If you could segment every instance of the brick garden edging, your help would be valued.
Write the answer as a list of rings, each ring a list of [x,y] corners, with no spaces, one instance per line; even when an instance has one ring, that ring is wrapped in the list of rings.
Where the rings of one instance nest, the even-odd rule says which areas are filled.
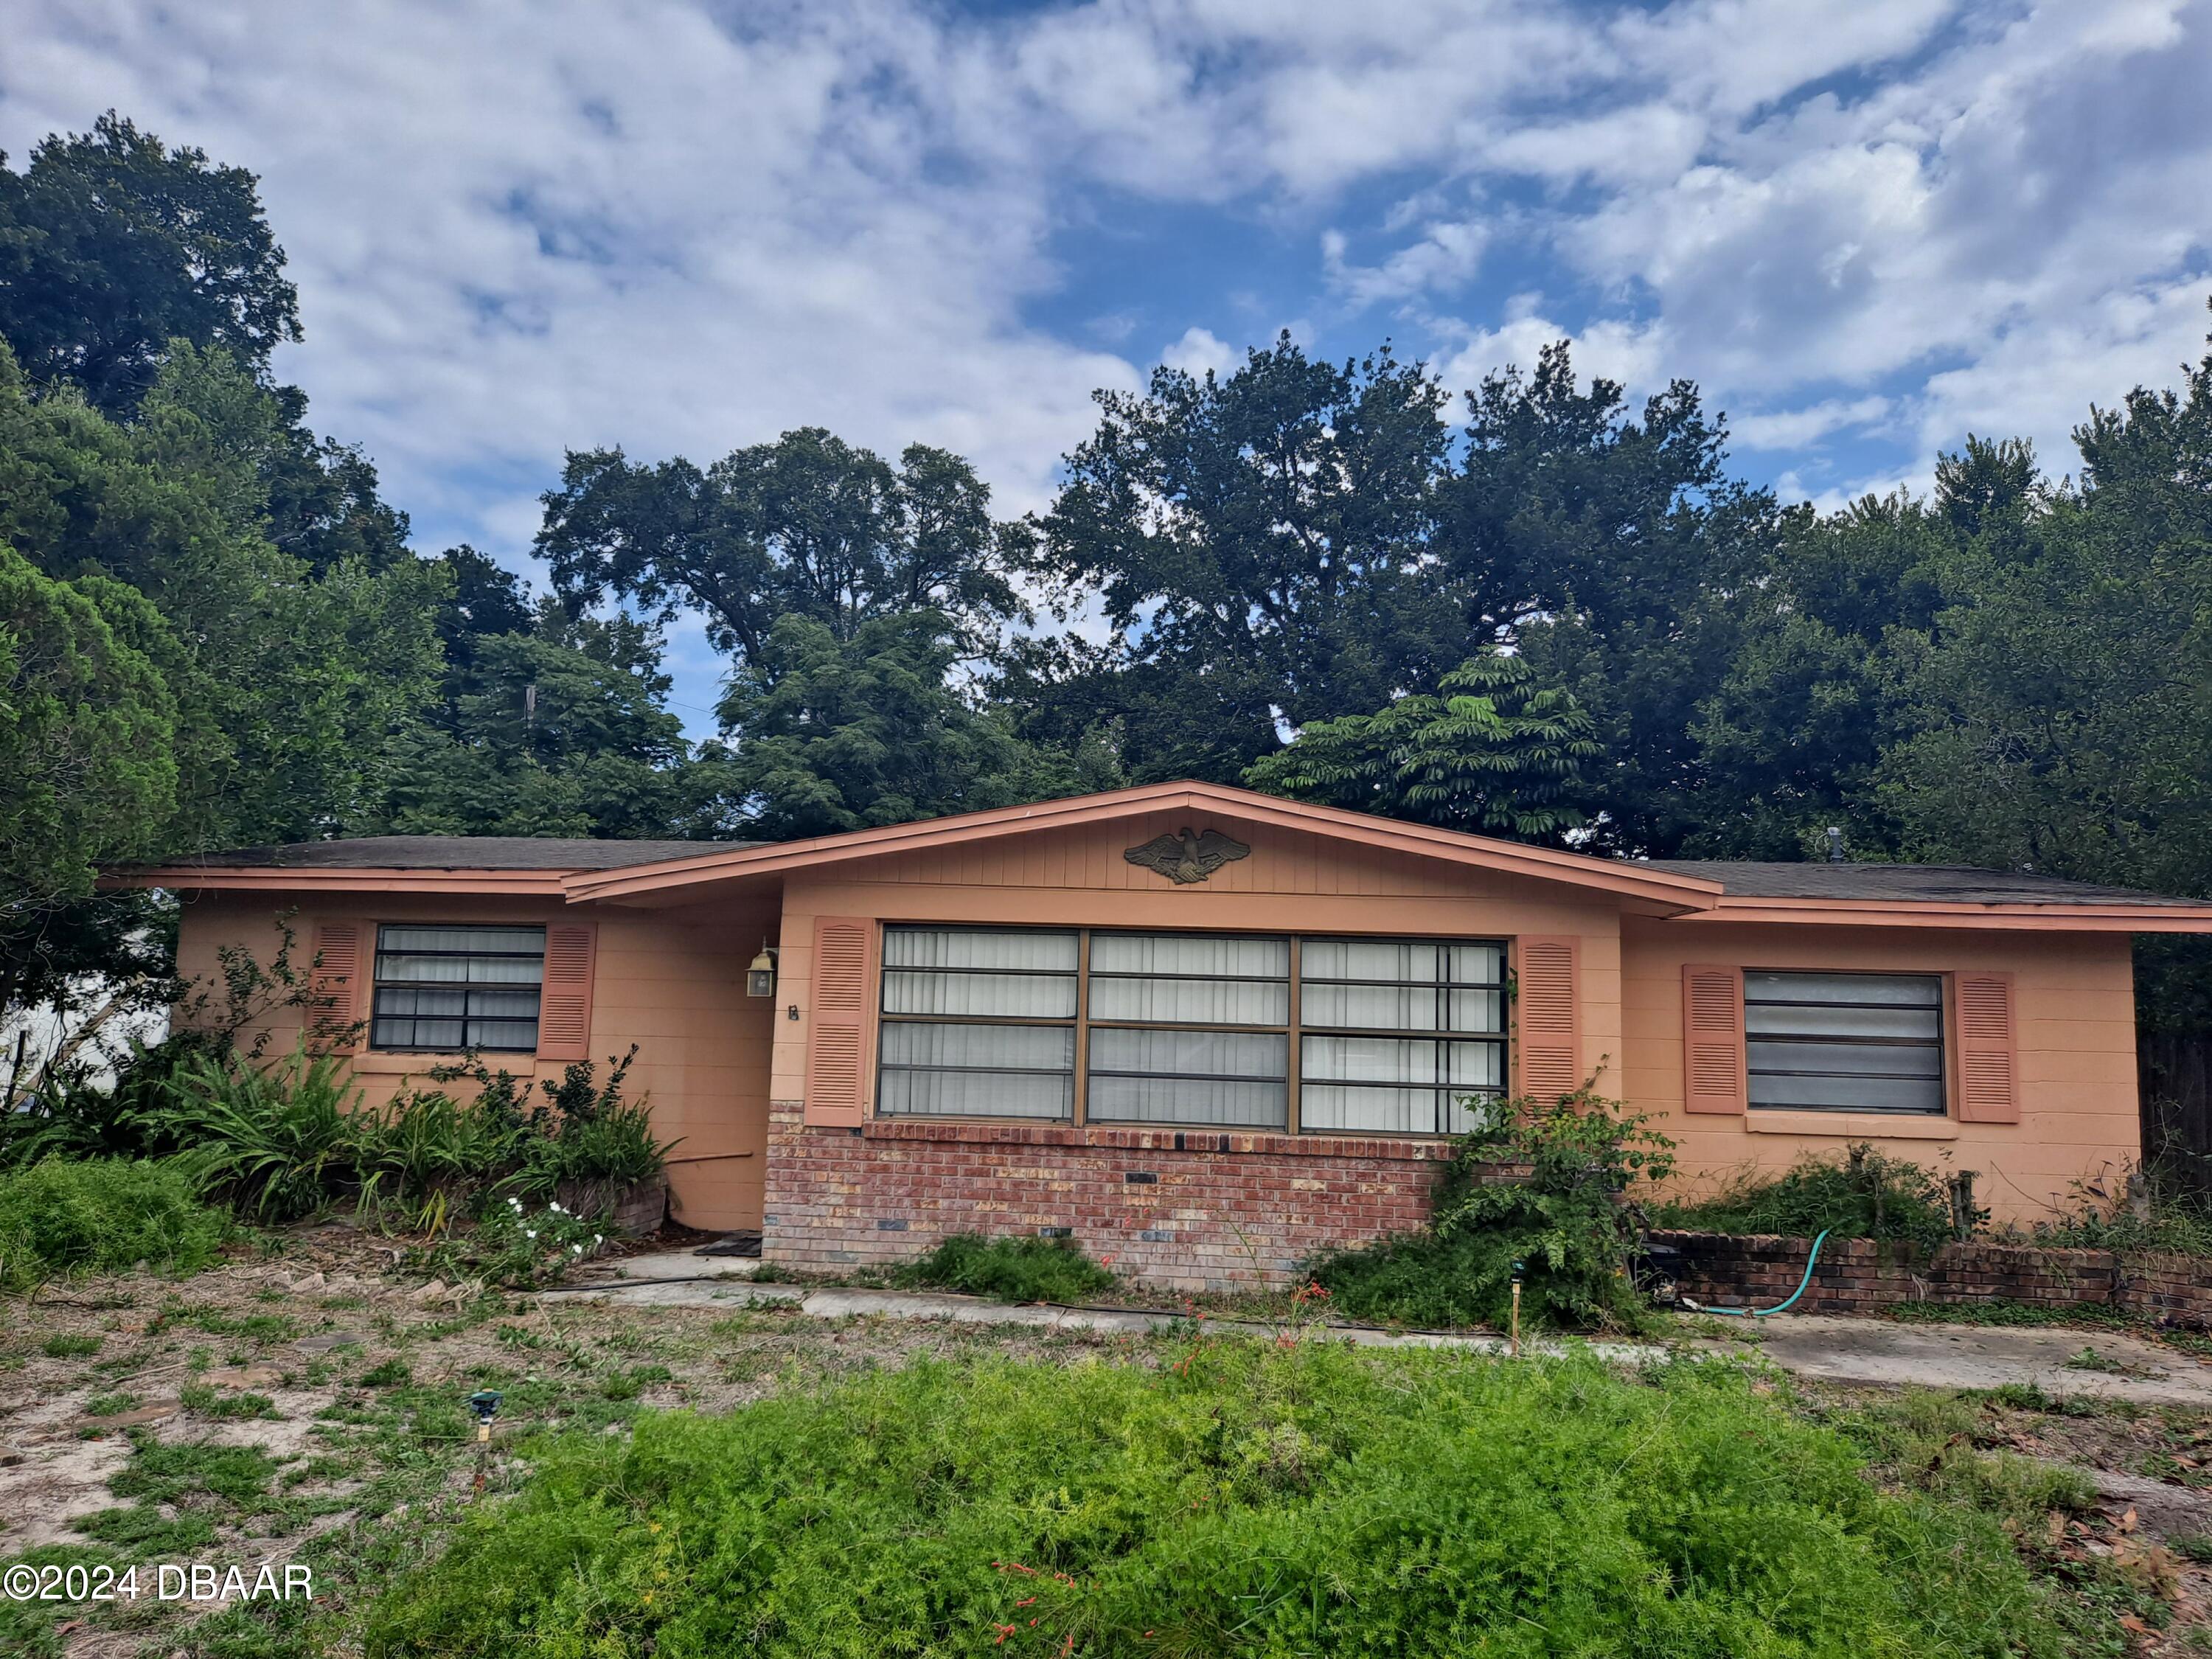
[[[1139,1283],[1177,1290],[1222,1290],[1285,1282],[1310,1255],[1421,1226],[1452,1146],[1448,1140],[1128,1127],[1076,1127],[964,1121],[870,1120],[859,1129],[805,1127],[795,1103],[771,1104],[763,1255],[767,1261],[823,1270],[911,1261],[950,1233],[1065,1232],[1085,1250]]]
[[[1791,1311],[1854,1314],[1915,1302],[1955,1305],[2002,1300],[2049,1307],[2106,1306],[2194,1328],[2212,1328],[2212,1261],[2187,1256],[2041,1247],[1975,1240],[1946,1244],[1923,1258],[1898,1243],[1832,1239],[1826,1242],[1814,1280]],[[1662,1231],[1651,1233],[1651,1243],[1677,1250],[1678,1289],[1693,1300],[1729,1306],[1771,1307],[1795,1291],[1805,1271],[1809,1239]]]

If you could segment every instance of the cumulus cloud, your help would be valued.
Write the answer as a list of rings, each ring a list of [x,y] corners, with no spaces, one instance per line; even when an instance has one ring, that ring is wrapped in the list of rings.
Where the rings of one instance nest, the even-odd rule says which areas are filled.
[[[919,438],[970,454],[1012,511],[1048,501],[1060,457],[1091,428],[1093,387],[1141,383],[1141,347],[1184,328],[1161,356],[1194,372],[1231,368],[1265,315],[1320,319],[1298,334],[1334,356],[1372,345],[1379,319],[1459,386],[1571,337],[1579,367],[1645,391],[1684,374],[1732,410],[1739,449],[1815,501],[1925,472],[1967,430],[2029,434],[2056,463],[2085,408],[2196,354],[2212,250],[2212,0],[1870,0],[1831,7],[1758,0],[1103,0],[986,15],[919,1],[545,0],[339,0],[310,9],[270,0],[16,0],[0,71],[0,144],[14,154],[112,105],[166,137],[254,167],[301,286],[309,340],[277,360],[313,395],[319,426],[365,445],[431,535],[472,535],[517,562],[562,447],[620,442],[637,454],[710,456],[808,422],[888,450]],[[1110,283],[1086,261],[1085,233],[1156,240]],[[1260,228],[1208,265],[1202,227]]]

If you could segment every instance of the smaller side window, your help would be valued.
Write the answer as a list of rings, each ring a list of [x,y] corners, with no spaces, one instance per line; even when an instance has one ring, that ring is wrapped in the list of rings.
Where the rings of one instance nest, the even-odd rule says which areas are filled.
[[[1743,974],[1747,1099],[1750,1108],[1888,1113],[1941,1115],[1946,1111],[1942,977],[1936,975],[1747,971]]]
[[[379,927],[369,1046],[381,1050],[536,1052],[547,933],[544,928],[487,926],[392,925]]]

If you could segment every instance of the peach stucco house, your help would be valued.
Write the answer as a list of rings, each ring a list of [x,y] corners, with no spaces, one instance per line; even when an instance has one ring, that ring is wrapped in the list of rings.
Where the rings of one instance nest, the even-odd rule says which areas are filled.
[[[1929,866],[1615,861],[1424,828],[1212,786],[1182,782],[778,845],[392,837],[252,849],[125,877],[182,894],[181,967],[204,975],[223,945],[272,950],[280,915],[318,954],[325,1038],[349,1028],[351,1066],[372,1091],[394,1090],[465,1048],[538,1076],[639,1045],[634,1076],[677,1148],[672,1175],[678,1218],[704,1230],[761,1230],[769,1259],[818,1267],[902,1258],[950,1231],[1062,1231],[1146,1278],[1192,1287],[1286,1271],[1315,1249],[1414,1224],[1449,1137],[1496,1095],[1568,1091],[1584,1078],[1662,1121],[1690,1183],[1856,1141],[1978,1172],[1976,1196],[2002,1219],[2045,1215],[2081,1178],[2118,1170],[2139,1153],[2130,935],[2212,929],[2212,906],[2010,873]]]

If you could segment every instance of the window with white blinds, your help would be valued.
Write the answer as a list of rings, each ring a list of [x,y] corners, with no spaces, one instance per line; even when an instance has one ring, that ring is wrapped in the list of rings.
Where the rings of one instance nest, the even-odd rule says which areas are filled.
[[[1287,1123],[1291,943],[1285,938],[1180,933],[1147,934],[1097,932],[1090,936],[1088,1088],[1085,1110],[1089,1120],[1199,1127],[1285,1127]],[[1188,1028],[1243,1027],[1241,1031]]]
[[[1935,975],[1747,971],[1743,974],[1747,1100],[1750,1108],[1941,1115],[1946,1110],[1942,1036],[1942,981]]]
[[[544,927],[386,925],[379,927],[369,1042],[374,1049],[446,1052],[534,1052],[537,1048],[546,936]]]
[[[1473,1130],[1486,1105],[1505,1091],[1504,948],[1500,943],[1311,939],[1301,942],[1301,1126],[1352,1133],[1461,1133]]]
[[[1079,936],[1072,931],[890,927],[884,929],[878,1111],[887,1114],[1066,1119],[1073,1114]]]
[[[890,925],[884,931],[878,1109],[887,1114],[1030,1118],[1199,1127],[1304,1129],[1333,1133],[1440,1134],[1467,1132],[1506,1088],[1503,943],[1079,930],[1023,930]]]

